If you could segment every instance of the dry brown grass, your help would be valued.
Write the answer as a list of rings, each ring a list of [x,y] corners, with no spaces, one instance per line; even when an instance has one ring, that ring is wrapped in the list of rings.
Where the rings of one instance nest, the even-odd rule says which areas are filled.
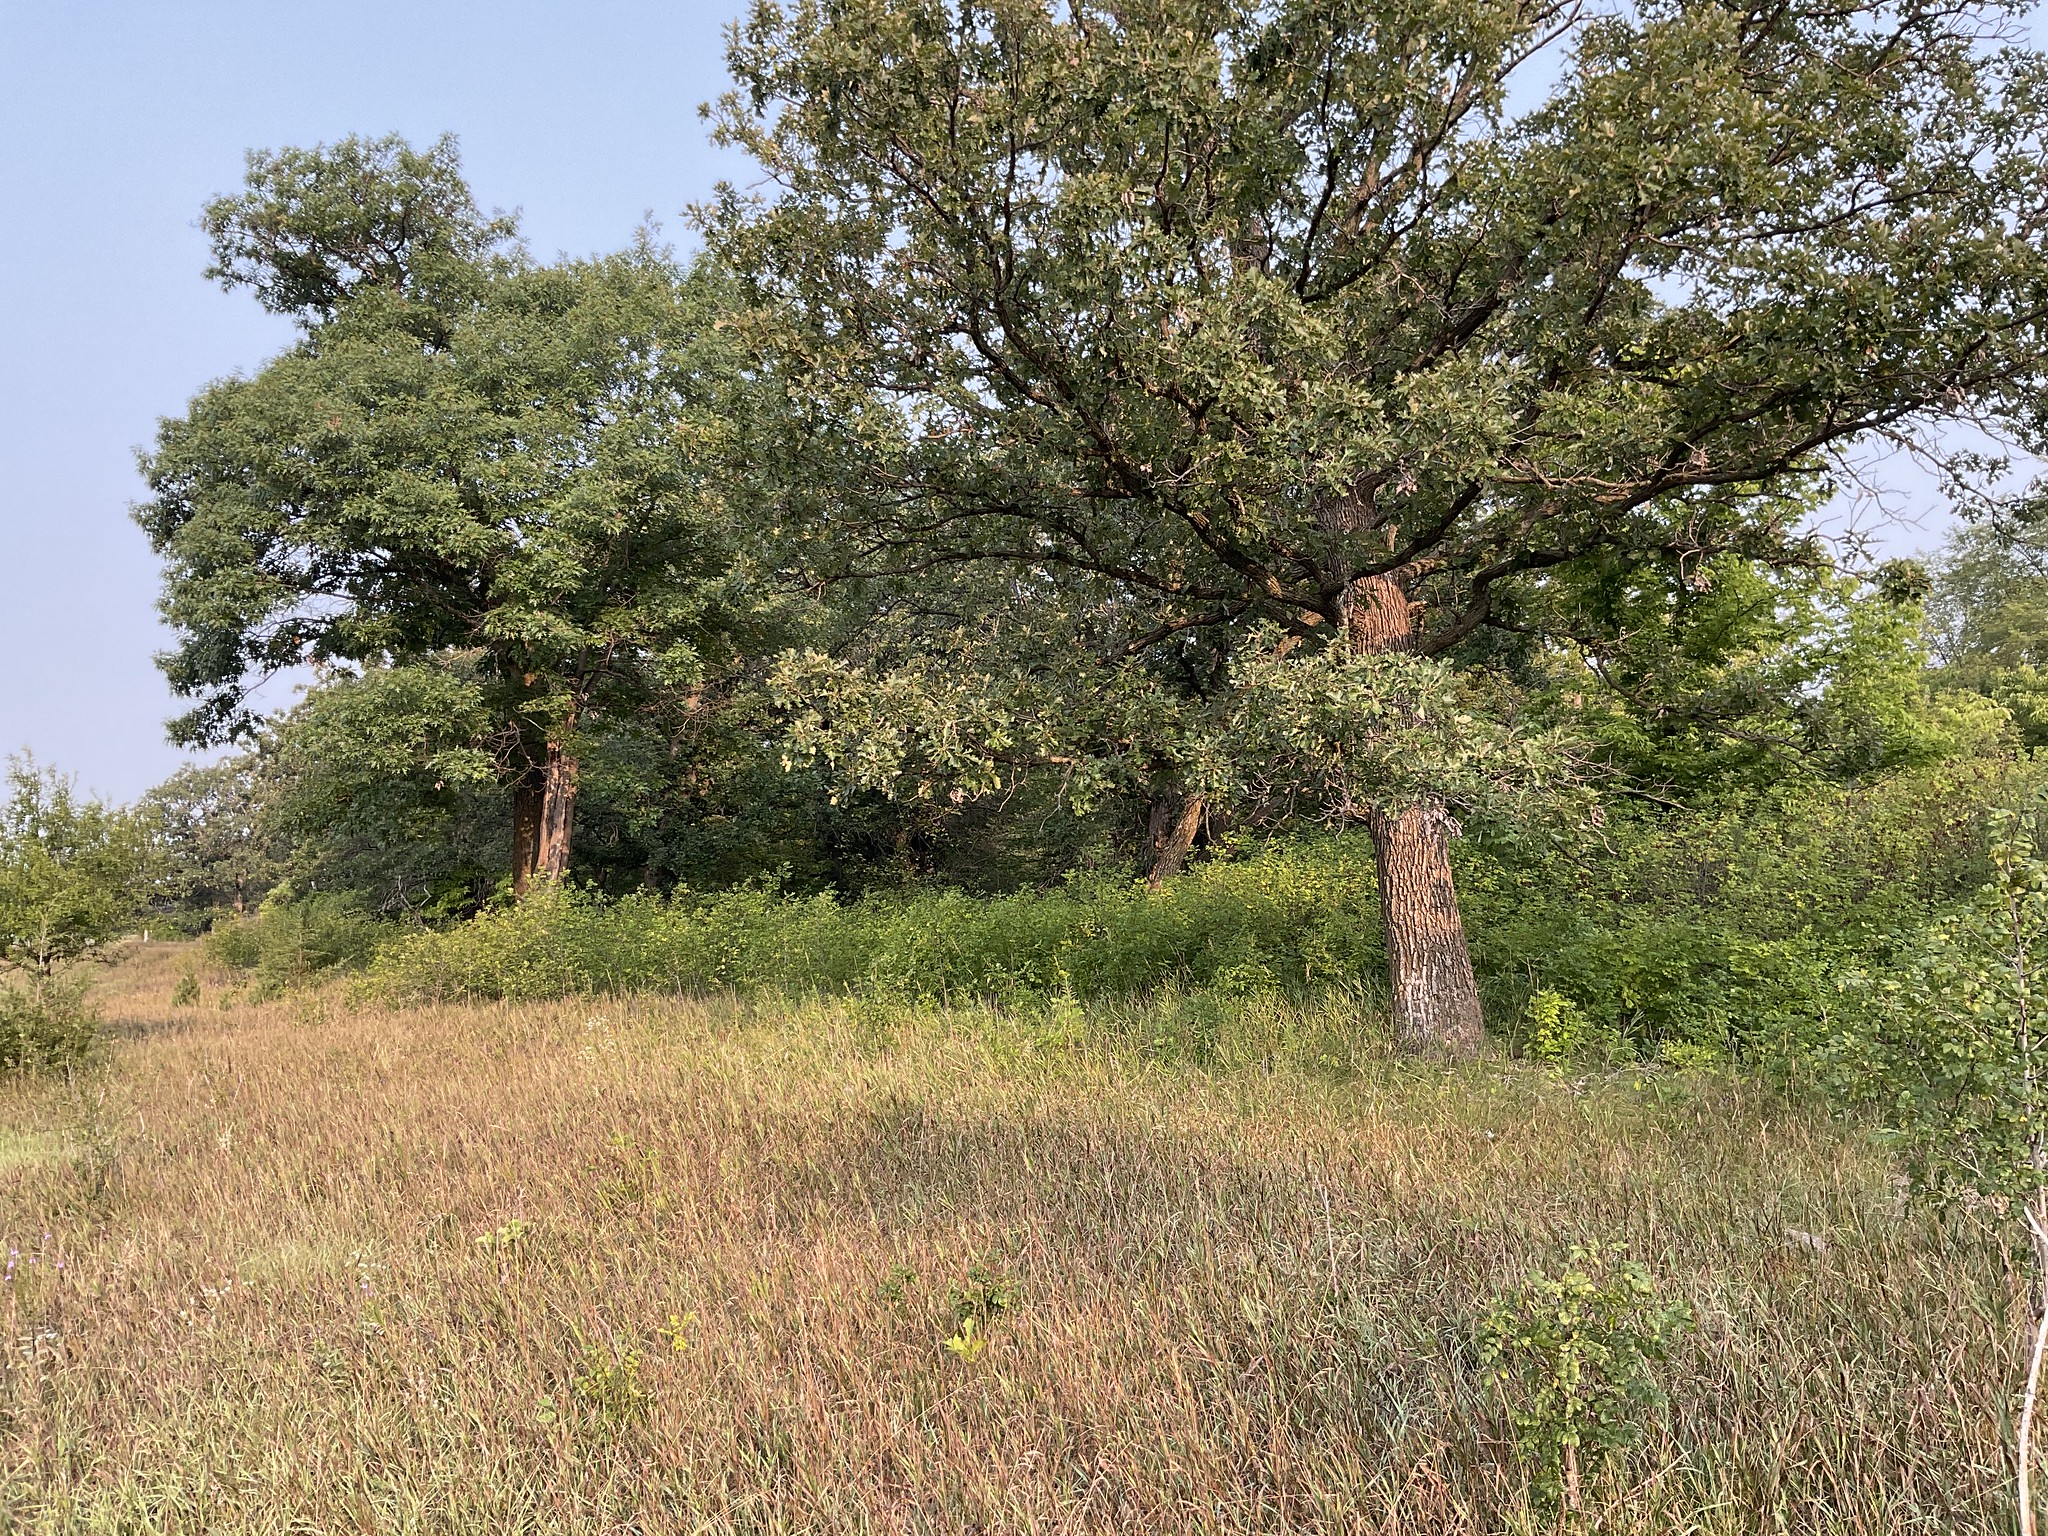
[[[1732,1084],[1575,1085],[1499,1064],[1451,1073],[1367,1057],[1360,1072],[1209,1077],[1082,1049],[1033,1049],[1029,1034],[991,1015],[858,1018],[819,1005],[663,1000],[351,1012],[334,993],[255,1006],[169,1005],[186,954],[154,945],[112,976],[102,995],[118,1036],[103,1072],[0,1088],[0,1226],[18,1258],[8,1285],[4,1498],[13,1528],[56,1531],[721,1531],[1442,1530],[1539,1528],[1471,1357],[1471,1320],[1497,1290],[1581,1236],[1622,1236],[1703,1319],[1671,1366],[1672,1417],[1606,1487],[1591,1528],[1619,1531],[2000,1530],[2012,1515],[2000,1416],[2020,1322],[2016,1285],[1984,1242],[1901,1217],[1884,1169],[1852,1140]],[[949,1353],[950,1292],[977,1263],[1019,1287],[979,1361]],[[1824,1236],[1824,1252],[1785,1239],[1787,1227]],[[679,1352],[661,1330],[694,1313]]]

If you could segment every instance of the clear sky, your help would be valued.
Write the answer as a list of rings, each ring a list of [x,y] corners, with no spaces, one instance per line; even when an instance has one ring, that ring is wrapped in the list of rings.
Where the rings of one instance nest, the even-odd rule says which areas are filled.
[[[200,278],[207,254],[195,220],[205,200],[239,185],[245,150],[398,130],[420,143],[452,130],[481,203],[518,210],[536,255],[581,254],[622,246],[650,211],[683,243],[681,209],[746,164],[711,150],[696,107],[723,89],[723,28],[742,0],[416,0],[317,5],[300,0],[0,0],[0,754],[26,747],[96,790],[125,800],[161,779],[184,759],[163,737],[162,722],[176,708],[151,660],[169,639],[155,617],[156,564],[127,510],[141,492],[132,454],[208,380],[255,367],[289,340],[289,326]]]

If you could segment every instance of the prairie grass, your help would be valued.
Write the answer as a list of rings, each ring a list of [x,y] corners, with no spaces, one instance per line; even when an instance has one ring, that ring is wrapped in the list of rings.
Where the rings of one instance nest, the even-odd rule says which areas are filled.
[[[2005,1415],[2023,1321],[2020,1283],[1983,1235],[1902,1212],[1886,1168],[1857,1137],[1730,1078],[1665,1074],[1571,1079],[1498,1061],[1454,1069],[1397,1062],[1332,998],[1216,1027],[1240,1042],[1202,1070],[1172,1049],[1184,1008],[1150,1032],[1142,1016],[651,996],[378,1010],[318,992],[248,1005],[205,970],[196,1004],[168,1001],[193,952],[153,945],[107,978],[99,1002],[116,1035],[102,1068],[0,1086],[0,1223],[9,1253],[0,1496],[9,1529],[29,1531],[1547,1531],[1475,1362],[1472,1325],[1492,1297],[1584,1238],[1621,1238],[1700,1319],[1669,1362],[1670,1411],[1596,1488],[1582,1529],[1615,1532],[1972,1532],[2012,1525]]]

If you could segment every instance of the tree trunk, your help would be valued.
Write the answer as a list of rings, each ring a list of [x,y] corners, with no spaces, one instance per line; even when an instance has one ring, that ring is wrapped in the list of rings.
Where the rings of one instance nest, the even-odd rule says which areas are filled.
[[[1163,793],[1155,796],[1151,806],[1146,844],[1146,885],[1154,891],[1161,889],[1165,881],[1183,870],[1201,825],[1205,804],[1203,796]]]
[[[524,896],[537,869],[540,851],[544,796],[544,778],[540,772],[528,768],[513,785],[513,890],[515,898]]]
[[[560,881],[568,872],[573,830],[573,816],[578,784],[579,763],[577,758],[556,742],[549,742],[543,778],[543,791],[536,873],[551,880]]]
[[[1442,802],[1430,798],[1395,814],[1375,814],[1367,821],[1375,844],[1381,911],[1389,964],[1391,1013],[1397,1043],[1402,1049],[1469,1057],[1481,1044],[1483,1020],[1474,973],[1458,907],[1449,852],[1454,826]],[[1366,653],[1409,650],[1415,643],[1415,607],[1397,573],[1359,579],[1347,591],[1346,632],[1349,644]]]
[[[1454,887],[1449,855],[1450,819],[1440,801],[1426,801],[1393,815],[1377,814],[1369,822],[1376,849],[1381,911],[1389,961],[1392,1018],[1396,1042],[1404,1049],[1469,1057],[1478,1051],[1482,1034],[1481,1007]]]
[[[2033,1422],[2040,1397],[2044,1352],[2048,1350],[2048,1212],[2043,1211],[2044,1195],[2037,1189],[2024,1208],[2034,1261],[2032,1280],[2037,1314],[2023,1397],[2023,1407],[2016,1431],[2017,1491],[2022,1536],[2036,1536],[2037,1522],[2032,1485],[2032,1460]]]

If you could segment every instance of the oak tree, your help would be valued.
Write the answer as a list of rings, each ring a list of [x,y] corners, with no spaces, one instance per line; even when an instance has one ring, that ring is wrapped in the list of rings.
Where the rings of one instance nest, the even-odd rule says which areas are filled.
[[[259,753],[239,753],[214,763],[186,765],[148,792],[136,809],[149,824],[165,865],[162,896],[198,913],[226,906],[241,915],[264,897],[284,872],[284,853],[266,815],[275,790]]]
[[[763,0],[731,34],[735,90],[715,110],[720,134],[760,162],[760,189],[726,189],[706,216],[722,259],[752,285],[754,333],[801,409],[789,452],[804,558],[818,577],[916,585],[970,568],[996,572],[980,589],[1068,614],[1059,643],[1110,675],[1142,668],[1198,702],[1232,685],[1254,650],[1467,659],[1489,630],[1543,630],[1552,586],[1583,566],[1803,558],[1787,508],[1819,493],[1859,444],[1997,416],[2039,380],[2048,316],[2043,60],[2001,40],[2001,8],[1924,0],[1658,0],[1631,5],[1552,0],[944,0]],[[1398,1034],[1410,1044],[1472,1050],[1482,1023],[1448,858],[1454,825],[1440,795],[1423,790],[1373,806]]]
[[[428,742],[435,776],[485,776],[511,790],[515,883],[568,870],[581,742],[607,721],[663,708],[718,666],[755,610],[710,464],[722,429],[716,280],[683,270],[648,238],[614,257],[536,265],[516,241],[513,221],[477,209],[448,139],[423,152],[390,138],[251,156],[247,189],[208,206],[214,276],[299,322],[299,341],[257,372],[206,388],[182,417],[164,422],[143,466],[152,495],[136,514],[165,563],[163,609],[180,642],[162,661],[174,689],[197,704],[171,726],[174,739],[196,745],[248,734],[251,688],[266,677],[303,664],[379,679],[379,707],[417,708],[419,721],[384,720],[378,744]]]

